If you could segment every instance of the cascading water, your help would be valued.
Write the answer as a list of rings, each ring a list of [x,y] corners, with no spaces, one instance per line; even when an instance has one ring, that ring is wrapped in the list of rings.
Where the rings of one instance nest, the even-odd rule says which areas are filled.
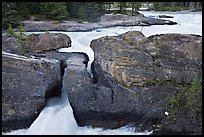
[[[61,97],[56,97],[51,99],[47,101],[47,105],[44,109],[40,114],[39,116],[30,127],[27,132],[27,134],[31,135],[34,134],[45,134],[49,135],[56,134],[60,135],[65,134],[63,135],[70,134],[75,134],[77,128],[77,124],[74,118],[72,109],[69,103],[67,95],[67,92],[62,92],[62,93]]]
[[[48,99],[46,107],[43,110],[38,117],[28,129],[23,129],[17,130],[7,133],[2,134],[23,135],[30,134],[34,135],[38,134],[39,135],[45,134],[56,135],[138,135],[142,134],[143,135],[147,134],[148,136],[153,131],[138,133],[135,128],[125,127],[120,128],[112,130],[110,129],[95,128],[89,127],[79,127],[76,122],[74,118],[73,111],[68,100],[68,96],[66,92],[62,91],[61,97],[57,97]],[[174,16],[174,18],[168,20],[176,21],[180,25],[174,25],[170,26],[164,25],[154,25],[156,26],[143,27],[142,32],[145,36],[148,36],[156,34],[175,33],[189,34],[193,34],[202,35],[202,12],[191,13],[189,12],[157,12],[143,11],[142,13],[147,16],[156,16],[156,17],[160,14],[166,14],[164,15]],[[54,33],[62,33],[67,34],[71,39],[73,45],[69,48],[65,48],[59,49],[59,52],[82,52],[86,53],[89,57],[90,61],[87,63],[89,64],[87,70],[91,73],[90,65],[94,58],[94,54],[93,50],[89,47],[91,40],[99,38],[103,36],[116,36],[123,33],[130,31],[141,31],[141,26],[133,26],[131,27],[119,27],[103,28],[95,30],[88,32],[51,32]],[[34,33],[43,33],[41,32],[31,32]],[[31,34],[30,32],[26,34]]]

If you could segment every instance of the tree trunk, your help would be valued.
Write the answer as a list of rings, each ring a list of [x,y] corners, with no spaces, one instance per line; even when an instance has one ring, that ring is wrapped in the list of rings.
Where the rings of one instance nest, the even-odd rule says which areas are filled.
[[[135,3],[133,3],[135,2],[131,3],[132,9],[132,16],[134,16],[135,10]]]
[[[189,5],[189,10],[191,11],[195,11],[196,9],[196,2],[190,2]]]
[[[200,8],[200,2],[196,2],[196,10],[197,12]]]
[[[184,2],[184,6],[187,7],[189,7],[189,2]]]
[[[112,3],[108,3],[108,8],[110,14],[111,4]]]

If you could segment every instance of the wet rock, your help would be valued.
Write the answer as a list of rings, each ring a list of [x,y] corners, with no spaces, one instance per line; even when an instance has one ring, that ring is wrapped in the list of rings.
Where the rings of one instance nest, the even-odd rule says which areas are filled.
[[[182,134],[199,134],[202,132],[201,125],[201,105],[202,95],[202,89],[199,87],[202,87],[202,57],[201,59],[202,51],[202,37],[189,34],[172,34],[154,35],[147,38],[139,32],[129,32],[115,37],[104,37],[91,41],[91,47],[94,51],[95,55],[94,61],[92,65],[94,77],[94,83],[109,88],[114,91],[113,100],[118,100],[117,105],[111,105],[111,110],[115,110],[114,107],[118,110],[116,114],[120,114],[120,108],[116,107],[128,108],[127,110],[124,109],[124,113],[131,111],[130,115],[123,115],[131,119],[133,124],[141,130],[150,129],[157,131],[162,134],[168,133],[169,134],[177,133]],[[120,93],[125,92],[126,95],[122,96],[117,96],[118,91]],[[131,114],[134,114],[135,118],[131,118]],[[100,112],[108,112],[106,109]],[[126,101],[130,103],[128,107]],[[169,115],[166,115],[167,111]]]
[[[163,15],[159,15],[159,18],[175,18],[173,16]]]
[[[67,66],[66,60],[74,55],[77,54],[75,53],[71,53],[63,52],[51,51],[53,52],[48,52],[41,54],[40,53],[34,54],[36,58],[40,57],[44,57],[50,59],[55,59],[61,62],[60,63],[60,64],[62,76],[64,75],[64,70]],[[85,58],[85,61],[84,59],[83,63],[83,65],[84,63],[87,68],[87,64],[89,60],[89,59],[88,55],[85,53],[83,53],[77,52],[78,56],[80,56],[81,58],[81,56]]]
[[[53,96],[59,96],[61,93],[61,84],[60,65],[59,61],[55,60],[51,60],[43,58],[39,59],[28,58],[24,56],[20,56],[13,54],[3,52],[2,57],[2,131],[7,131],[15,129],[24,128],[28,128],[37,117],[43,108],[44,108],[46,99]]]
[[[101,17],[101,22],[100,20],[99,24],[104,27],[122,26],[142,26],[159,25],[166,25],[164,24],[173,25],[178,23],[172,21],[160,19],[153,18],[149,17],[139,16],[132,16],[117,14],[109,14],[105,15]]]
[[[28,36],[27,36],[26,40],[19,43],[17,39],[17,38],[14,37],[9,35],[2,36],[2,50],[6,51],[5,52],[18,54],[23,55],[30,55],[36,53],[43,53],[51,51],[54,51],[60,48],[66,48],[71,47],[71,41],[70,37],[64,34],[60,33],[44,33],[40,34],[32,34]]]
[[[148,38],[144,37],[140,32],[129,32],[116,37],[105,37],[92,41],[91,46],[95,53],[95,58],[100,64],[103,70],[120,83],[129,86],[139,83],[142,85],[152,80],[170,80],[175,81],[179,83],[188,83],[195,77],[200,77],[201,71],[200,73],[202,59],[201,56],[201,37],[197,37],[192,35],[172,34],[169,34],[157,36],[152,36]],[[135,38],[131,35],[135,34]]]
[[[158,121],[164,117],[166,103],[163,103],[167,100],[161,98],[162,95],[169,99],[171,94],[177,92],[178,89],[172,86],[160,86],[144,88],[139,87],[139,88],[128,89],[128,88],[118,85],[117,82],[110,78],[107,74],[103,73],[98,73],[99,81],[93,84],[91,79],[88,74],[84,63],[83,63],[85,59],[82,55],[81,57],[75,53],[76,55],[73,54],[73,57],[66,59],[67,66],[63,77],[63,88],[68,94],[68,98],[72,107],[75,118],[79,126],[90,126],[108,128],[117,128],[131,124],[143,130],[147,129],[151,130],[153,124],[158,124]],[[141,124],[145,125],[148,128],[140,127]],[[157,96],[154,96],[156,90],[157,92]],[[103,79],[100,78],[103,74]]]
[[[23,24],[24,30],[28,32],[31,31],[42,31],[51,30],[49,31],[53,30],[53,31],[57,29],[57,27],[55,23],[57,22],[40,21],[24,21],[22,22]]]
[[[160,25],[173,25],[178,23],[172,21],[160,19],[152,18],[148,17],[144,17],[144,16],[140,14],[136,16],[132,16],[117,14],[106,14],[102,16],[100,21],[98,22],[93,23],[89,22],[82,22],[80,23],[76,21],[64,21],[60,23],[55,21],[23,21],[24,29],[26,31],[47,31],[45,30],[54,31],[77,31],[75,32],[82,31],[89,31],[100,28],[105,27],[124,26],[141,26]]]
[[[9,53],[20,53],[21,50],[22,52],[22,47],[18,42],[17,44],[17,39],[13,36],[9,35],[5,35],[3,36],[2,37],[2,50]]]
[[[61,90],[66,90],[64,91],[68,92],[68,96],[71,106],[72,106],[75,118],[80,126],[91,125],[99,127],[117,127],[122,124],[120,123],[124,119],[123,115],[124,109],[129,110],[126,108],[121,108],[118,104],[117,108],[112,106],[113,100],[113,92],[110,88],[103,86],[99,86],[92,83],[92,80],[88,73],[86,69],[86,64],[82,63],[85,61],[85,57],[77,53],[76,53],[66,60],[67,66],[65,69],[65,72],[63,78],[63,89]],[[122,100],[122,96],[124,96],[124,92],[120,95]],[[115,111],[119,111],[116,114]],[[118,123],[119,119],[121,119],[120,122],[119,122]],[[126,105],[128,105],[127,102]]]
[[[70,37],[64,34],[60,33],[44,33],[42,34],[33,34],[29,35],[25,42],[25,45],[23,46],[28,52],[41,53],[47,51],[52,51],[61,48],[66,48],[71,47],[71,41]]]
[[[137,48],[138,43],[142,42],[146,38],[141,35],[138,36],[141,36],[136,39],[137,38],[130,37],[130,39],[127,39],[126,34],[127,36],[132,35],[128,33],[120,36],[122,39],[115,37],[104,37],[96,41],[92,41],[92,42],[91,46],[96,54],[95,53],[95,58],[97,58],[103,70],[117,81],[122,84],[123,84],[127,86],[136,85],[143,85],[146,79],[147,80],[153,80],[155,79],[155,75],[152,67],[147,67],[153,65],[153,60],[151,55],[150,55],[146,52],[141,52],[136,48],[141,49],[142,49],[139,45]],[[131,41],[134,41],[135,39],[134,45],[130,45]],[[104,45],[102,46],[95,46],[93,45]],[[147,71],[143,71],[145,67]],[[135,71],[139,71],[136,74]],[[138,35],[137,33],[134,34]],[[107,43],[105,42],[110,41]]]

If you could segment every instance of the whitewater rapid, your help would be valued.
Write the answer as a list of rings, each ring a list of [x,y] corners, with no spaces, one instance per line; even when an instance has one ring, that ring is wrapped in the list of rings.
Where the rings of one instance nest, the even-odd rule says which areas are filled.
[[[61,97],[57,97],[48,99],[46,107],[42,111],[38,117],[28,129],[21,129],[6,133],[1,133],[8,135],[69,135],[150,135],[153,131],[137,132],[137,128],[134,128],[127,126],[112,130],[108,129],[88,127],[87,126],[83,127],[79,127],[77,124],[73,114],[73,111],[68,100],[68,96],[66,92],[62,91]],[[175,17],[167,20],[176,21],[179,25],[156,25],[145,27],[138,26],[124,27],[120,27],[102,28],[95,30],[87,32],[62,32],[50,31],[53,33],[62,33],[67,35],[71,38],[72,46],[68,48],[62,48],[57,51],[61,52],[82,52],[86,53],[89,57],[90,61],[88,66],[89,66],[88,70],[90,73],[90,65],[94,58],[94,54],[93,50],[89,46],[92,40],[105,36],[116,36],[124,33],[130,31],[140,31],[147,37],[151,35],[159,34],[172,33],[191,34],[202,35],[202,12],[190,12],[186,11],[180,12],[158,12],[142,11],[140,12],[146,16],[153,16],[158,18],[158,15],[167,15]],[[28,35],[33,33],[38,34],[44,32],[27,32]]]

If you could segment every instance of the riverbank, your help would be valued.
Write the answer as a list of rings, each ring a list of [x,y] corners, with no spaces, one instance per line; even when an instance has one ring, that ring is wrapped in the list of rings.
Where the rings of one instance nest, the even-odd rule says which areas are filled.
[[[23,23],[24,29],[26,32],[39,31],[63,31],[70,32],[85,31],[89,31],[100,28],[105,28],[117,26],[141,26],[160,25],[173,25],[178,23],[172,21],[161,19],[159,19],[148,17],[143,16],[142,14],[137,16],[131,16],[119,14],[104,14],[106,15],[102,16],[100,21],[96,23],[77,21],[65,21],[61,22],[55,21],[29,21],[29,20],[21,22]]]
[[[62,32],[69,36],[71,36],[70,37],[72,41],[72,46],[68,48],[67,47],[67,52],[70,51],[76,52],[78,49],[84,52],[90,47],[89,41],[91,41],[94,39],[104,36],[115,36],[115,35],[117,31],[117,35],[125,32],[129,30],[130,31],[139,29],[137,30],[141,31],[141,27],[137,26],[132,26],[134,27],[115,27],[103,29],[99,29],[91,32]],[[174,32],[185,33],[193,33],[197,34],[202,35],[202,23],[200,19],[202,19],[201,15],[198,16],[194,15],[184,14],[186,15],[179,15],[179,17],[175,16],[174,15],[174,19],[184,19],[186,19],[179,23],[182,25],[170,25],[172,26],[166,25],[160,25],[148,27],[144,27],[142,31],[145,36],[148,36],[153,34],[164,33]],[[67,114],[57,108],[52,107],[48,107],[53,111],[49,111],[52,113],[47,113],[49,112],[44,110],[41,112],[45,113],[45,118],[50,118],[52,120],[45,122],[45,124],[47,124],[54,127],[50,130],[56,133],[59,132],[58,128],[63,127],[59,121],[61,120],[64,122]],[[41,128],[44,127],[41,120],[43,119],[37,118],[39,122],[40,123],[37,122],[36,126],[40,129],[47,129],[48,132],[51,133],[48,128]],[[56,114],[60,117],[56,117],[56,121],[61,125],[59,126],[53,122],[53,119],[52,115]],[[67,122],[66,123],[68,124],[63,129],[68,135],[67,130],[67,128],[73,125],[72,124]],[[98,40],[98,42],[104,42],[112,44],[115,41],[107,41],[109,39],[105,39],[106,41],[102,41]],[[63,59],[64,55],[61,54],[63,53],[57,53],[62,57]],[[173,39],[178,42],[182,42],[178,39]],[[126,38],[126,42],[130,42],[131,43],[132,42],[127,39]],[[40,33],[38,32],[29,32],[29,34],[32,33]],[[118,52],[124,52],[126,51],[118,50]],[[191,22],[194,18],[195,16],[195,21]],[[56,104],[56,101],[53,101],[53,104]],[[34,133],[39,133],[39,130],[35,130],[38,131]],[[134,40],[132,36],[130,40]],[[95,129],[94,130],[95,132],[99,132]],[[109,37],[110,40],[114,38]],[[12,39],[9,39],[8,41],[12,41]],[[182,60],[176,59],[180,62]],[[114,94],[114,96],[112,97],[114,97],[118,94]],[[184,45],[185,47],[189,47],[190,46],[185,46],[185,43]],[[100,94],[104,93],[105,92],[100,92]],[[168,113],[164,113],[165,115],[169,113],[169,110]],[[14,112],[12,110],[12,108],[10,112]],[[58,115],[59,113],[64,115]],[[76,133],[79,133],[78,129]],[[34,64],[35,68],[36,70],[36,66]],[[60,33],[59,31],[56,33]],[[188,55],[192,55],[194,54],[190,54]],[[191,61],[191,63],[189,65],[193,63]],[[46,123],[49,121],[50,123]],[[100,45],[96,45],[99,46],[100,48]],[[191,20],[188,19],[191,18]],[[168,43],[168,41],[165,42]],[[194,22],[197,21],[199,22]],[[134,39],[137,40],[139,39]],[[42,44],[37,44],[40,45]],[[37,68],[38,70],[38,65]],[[18,68],[20,67],[15,67]],[[91,100],[94,101],[96,100]],[[117,134],[119,133],[114,133]]]

